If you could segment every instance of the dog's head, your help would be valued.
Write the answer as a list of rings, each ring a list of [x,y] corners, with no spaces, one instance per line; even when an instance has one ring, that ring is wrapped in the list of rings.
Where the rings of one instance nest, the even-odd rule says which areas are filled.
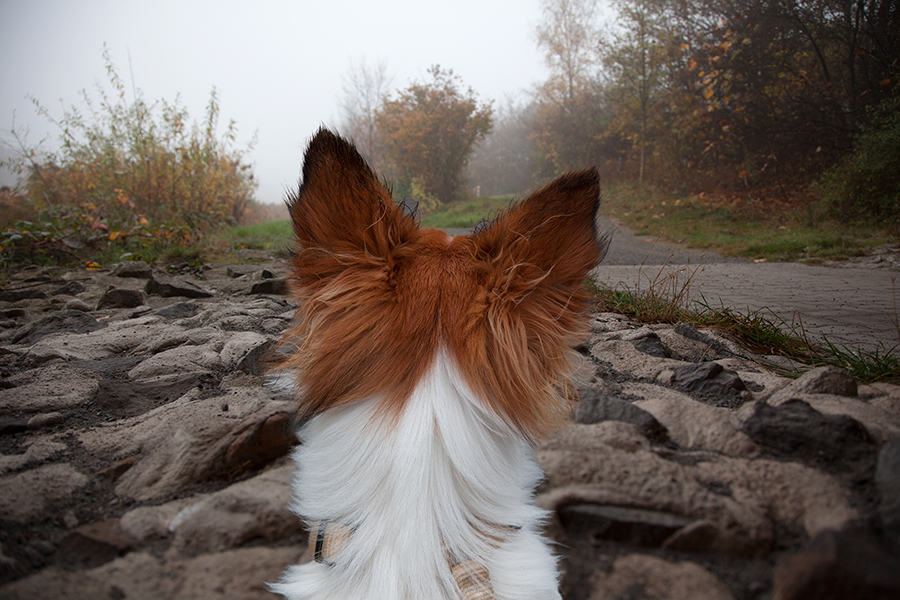
[[[567,412],[557,390],[562,377],[572,368],[572,346],[584,340],[588,295],[584,288],[585,278],[602,257],[605,247],[597,238],[595,219],[600,200],[599,175],[594,168],[567,174],[533,193],[472,235],[452,237],[439,230],[419,228],[349,142],[322,128],[312,140],[305,156],[302,185],[288,201],[298,246],[292,264],[292,288],[301,306],[291,335],[300,345],[286,366],[297,371],[300,384],[300,414],[304,416],[363,399],[380,398],[386,411],[398,413],[440,350],[451,356],[471,389],[493,411],[527,437],[536,438],[558,423]]]

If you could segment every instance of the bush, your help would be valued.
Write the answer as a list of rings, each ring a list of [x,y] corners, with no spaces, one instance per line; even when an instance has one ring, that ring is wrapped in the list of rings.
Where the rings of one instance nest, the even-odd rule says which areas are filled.
[[[900,90],[893,94],[873,111],[869,122],[855,142],[853,151],[839,163],[824,173],[816,187],[822,196],[824,209],[832,216],[846,222],[869,221],[886,224],[896,235],[900,234],[900,178],[897,174],[897,168],[900,163]]]
[[[66,107],[58,121],[34,98],[38,112],[59,128],[59,150],[48,151],[28,146],[18,131],[11,132],[18,144],[18,154],[6,166],[24,178],[16,196],[20,205],[31,212],[34,220],[19,220],[9,225],[0,240],[4,260],[33,260],[37,257],[85,257],[116,243],[126,250],[165,243],[194,243],[209,229],[237,222],[253,204],[256,185],[250,166],[243,161],[253,142],[244,150],[233,149],[236,127],[232,120],[222,136],[218,138],[219,100],[213,87],[202,124],[189,124],[189,114],[177,99],[173,105],[163,100],[148,104],[138,89],[131,104],[125,100],[125,90],[106,48],[103,57],[114,97],[98,86],[99,103],[85,91],[81,93],[91,119],[86,119],[76,106]]]

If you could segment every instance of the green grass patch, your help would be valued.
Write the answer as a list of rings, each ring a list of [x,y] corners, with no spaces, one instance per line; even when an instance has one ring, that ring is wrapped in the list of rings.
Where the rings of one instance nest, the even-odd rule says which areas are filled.
[[[222,228],[212,232],[204,238],[204,246],[209,253],[216,255],[228,255],[244,249],[268,251],[285,256],[293,245],[293,230],[290,222],[286,220],[280,220],[248,225]]]
[[[872,225],[838,223],[818,218],[814,208],[791,210],[787,207],[770,207],[742,202],[727,204],[713,202],[703,196],[679,196],[648,185],[623,184],[612,187],[605,192],[600,214],[616,218],[637,234],[658,237],[694,248],[710,249],[724,255],[745,257],[756,260],[818,262],[829,260],[841,260],[864,254],[867,247],[883,244],[890,240],[886,232]]]
[[[423,215],[420,222],[423,227],[436,228],[472,228],[484,219],[491,220],[496,217],[498,213],[508,208],[514,199],[515,195],[501,195],[503,196],[485,197],[445,204],[435,210]]]

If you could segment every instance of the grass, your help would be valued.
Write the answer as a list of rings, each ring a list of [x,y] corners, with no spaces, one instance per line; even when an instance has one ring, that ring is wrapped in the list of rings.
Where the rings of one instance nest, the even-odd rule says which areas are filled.
[[[235,260],[235,253],[243,249],[268,251],[285,256],[293,245],[293,231],[290,222],[286,220],[280,220],[248,225],[223,228],[210,233],[204,241],[204,247],[208,254],[224,259]]]
[[[508,208],[516,196],[510,195],[478,198],[444,205],[437,210],[422,216],[421,225],[425,227],[436,228],[458,228],[465,229],[472,228],[484,219],[491,220],[499,213]]]
[[[836,345],[825,338],[822,344],[812,343],[801,326],[792,326],[775,316],[767,316],[764,310],[749,311],[745,314],[725,306],[713,307],[701,295],[701,300],[689,301],[690,286],[697,269],[684,268],[662,275],[663,271],[651,283],[648,289],[608,289],[590,280],[589,286],[597,299],[597,308],[602,311],[619,313],[639,322],[650,323],[685,323],[697,328],[718,330],[734,338],[755,355],[777,355],[814,367],[831,365],[845,369],[860,383],[888,382],[900,383],[900,356],[897,352],[899,344],[890,349],[880,344],[873,350]],[[787,376],[799,376],[805,369],[789,371],[778,365],[758,357],[749,357],[760,362],[766,367]],[[900,322],[895,310],[895,322]]]
[[[811,205],[798,207],[758,201],[753,204],[747,200],[715,201],[703,195],[688,196],[668,193],[649,185],[623,184],[610,187],[605,193],[601,213],[615,218],[639,235],[659,237],[694,248],[709,249],[724,255],[771,261],[793,261],[815,263],[830,260],[841,260],[865,254],[867,248],[885,243],[890,240],[885,231],[874,225],[839,223],[822,219]]]

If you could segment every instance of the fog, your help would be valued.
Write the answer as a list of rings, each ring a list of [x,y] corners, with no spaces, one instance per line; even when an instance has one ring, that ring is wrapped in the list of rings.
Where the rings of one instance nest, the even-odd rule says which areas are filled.
[[[296,185],[304,144],[319,126],[338,122],[343,77],[353,63],[384,61],[393,79],[392,89],[406,86],[411,80],[424,80],[429,66],[436,64],[452,69],[484,99],[498,100],[521,93],[548,76],[532,32],[540,17],[539,0],[399,0],[381,1],[351,0],[247,1],[0,0],[0,129],[6,142],[14,123],[19,132],[27,129],[31,146],[49,134],[49,149],[54,145],[59,132],[36,112],[28,96],[38,99],[56,119],[62,115],[62,105],[83,107],[78,91],[107,83],[101,52],[105,43],[131,100],[132,86],[142,89],[145,99],[174,101],[178,94],[194,120],[201,120],[213,85],[220,92],[220,133],[231,118],[238,124],[237,147],[244,147],[256,131],[257,143],[250,156],[259,185],[257,200],[267,203],[281,202],[285,188]],[[3,185],[12,183],[9,173],[3,173]]]

